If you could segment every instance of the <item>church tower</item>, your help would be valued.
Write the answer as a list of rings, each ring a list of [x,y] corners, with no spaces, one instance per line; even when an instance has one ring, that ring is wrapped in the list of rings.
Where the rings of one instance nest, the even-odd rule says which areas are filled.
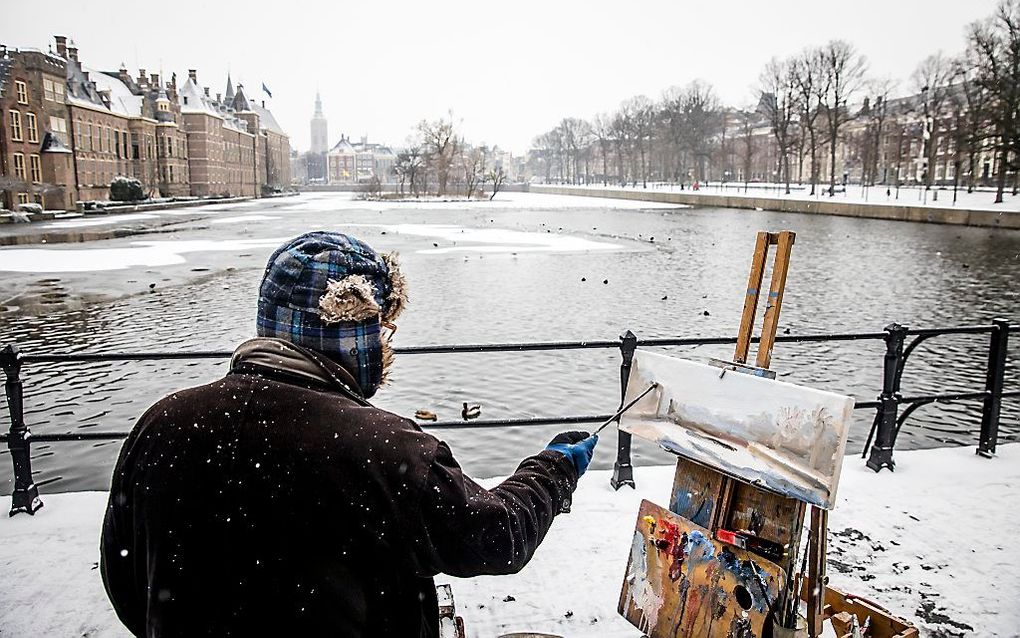
[[[315,103],[315,110],[310,124],[311,128],[311,146],[310,151],[314,154],[325,154],[328,150],[329,146],[328,139],[328,126],[327,121],[323,114],[321,99],[317,91]]]

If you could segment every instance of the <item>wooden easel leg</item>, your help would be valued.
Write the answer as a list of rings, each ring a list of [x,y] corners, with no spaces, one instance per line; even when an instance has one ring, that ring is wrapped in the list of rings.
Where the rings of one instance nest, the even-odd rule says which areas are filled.
[[[825,579],[827,544],[827,510],[812,506],[811,517],[811,525],[809,533],[809,555],[807,605],[807,616],[808,634],[810,638],[817,638],[822,635],[823,611],[825,592]]]

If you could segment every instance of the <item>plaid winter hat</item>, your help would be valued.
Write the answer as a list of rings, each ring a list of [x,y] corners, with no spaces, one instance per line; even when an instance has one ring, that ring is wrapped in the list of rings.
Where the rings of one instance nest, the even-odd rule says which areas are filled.
[[[257,324],[257,336],[279,338],[329,355],[354,375],[366,396],[371,396],[384,381],[390,352],[380,337],[380,323],[394,321],[406,304],[405,281],[394,254],[381,255],[360,240],[340,233],[317,231],[299,236],[277,249],[269,259],[259,292]]]

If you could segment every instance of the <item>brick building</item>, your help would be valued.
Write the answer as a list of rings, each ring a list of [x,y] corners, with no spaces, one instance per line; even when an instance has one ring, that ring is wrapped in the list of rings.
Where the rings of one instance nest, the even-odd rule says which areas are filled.
[[[279,191],[289,187],[291,179],[289,139],[263,101],[257,101],[246,96],[242,85],[238,85],[238,90],[231,101],[228,91],[226,98],[228,105],[232,107],[237,117],[247,122],[249,131],[258,134],[258,163],[260,175],[260,184],[265,185],[266,191]]]
[[[0,166],[0,208],[15,209],[19,204],[37,203],[48,209],[64,209],[73,207],[75,199],[73,158],[68,146],[68,125],[64,94],[65,62],[56,56],[33,50],[10,50],[0,45]]]
[[[226,95],[211,98],[208,89],[198,87],[195,71],[180,88],[175,73],[168,80],[143,69],[133,78],[124,67],[114,71],[98,71],[81,63],[77,48],[62,36],[55,37],[56,52],[19,51],[0,45],[0,207],[12,208],[21,203],[39,202],[49,209],[73,209],[77,201],[106,200],[113,177],[126,176],[138,179],[148,197],[199,196],[253,196],[290,187],[290,148],[289,139],[263,101],[248,100],[241,89],[235,95],[229,77]]]
[[[76,47],[67,45],[65,37],[57,36],[57,55],[67,60],[67,101],[73,133],[72,140],[76,163],[78,197],[83,200],[103,200],[108,198],[110,181],[117,175],[138,178],[146,195],[167,197],[189,195],[190,187],[186,137],[179,124],[181,116],[176,100],[176,78],[164,84],[157,73],[147,74],[143,68],[135,79],[123,67],[117,71],[100,72],[81,65]]]
[[[180,107],[189,150],[192,194],[198,196],[257,196],[259,191],[258,136],[249,130],[249,123],[239,117],[224,103],[222,95],[211,96],[208,87],[199,87],[196,70],[189,70],[189,76],[179,92]],[[228,78],[228,95],[232,93],[232,87]]]

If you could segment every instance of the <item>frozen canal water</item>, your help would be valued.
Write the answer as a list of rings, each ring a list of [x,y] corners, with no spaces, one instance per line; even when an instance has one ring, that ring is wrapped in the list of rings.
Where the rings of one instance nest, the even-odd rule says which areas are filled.
[[[617,338],[627,328],[642,337],[732,335],[736,332],[755,231],[789,229],[798,232],[781,324],[795,333],[878,331],[892,320],[918,327],[985,323],[997,315],[1019,320],[1020,232],[711,208],[687,209],[636,202],[507,193],[488,203],[378,203],[354,201],[341,192],[316,194],[194,209],[160,232],[95,242],[0,248],[0,343],[16,341],[28,352],[104,352],[136,350],[230,349],[252,334],[257,285],[268,254],[284,239],[315,228],[354,233],[381,250],[399,250],[410,285],[411,305],[402,317],[396,345]],[[376,405],[410,416],[420,407],[457,420],[462,401],[481,404],[483,418],[611,413],[618,403],[618,352],[612,350],[483,355],[399,356],[391,385],[375,397]],[[26,417],[34,432],[125,430],[160,395],[223,375],[225,361],[33,365],[26,369]],[[784,379],[873,399],[880,388],[883,343],[779,344],[772,361]],[[932,339],[911,358],[903,384],[904,394],[922,394],[950,388],[982,388],[987,336]],[[561,426],[440,432],[469,472],[484,477],[511,472],[520,458],[541,448]],[[33,454],[38,483],[53,483],[46,490],[104,489],[120,442],[35,444]],[[976,442],[979,406],[975,402],[922,408],[905,425],[897,446],[907,448]],[[1003,441],[1019,437],[1017,401],[1007,400],[1001,429]],[[860,451],[873,413],[858,411],[848,449]],[[692,357],[731,356],[731,346],[673,349]],[[0,494],[12,490],[7,449],[0,451]],[[612,467],[612,434],[595,455],[594,467]],[[638,444],[636,463],[662,462],[661,453]],[[115,219],[57,221],[55,228],[120,223]],[[1018,375],[1015,365],[1008,373],[1015,388]],[[1020,355],[1015,338],[1010,358]]]

